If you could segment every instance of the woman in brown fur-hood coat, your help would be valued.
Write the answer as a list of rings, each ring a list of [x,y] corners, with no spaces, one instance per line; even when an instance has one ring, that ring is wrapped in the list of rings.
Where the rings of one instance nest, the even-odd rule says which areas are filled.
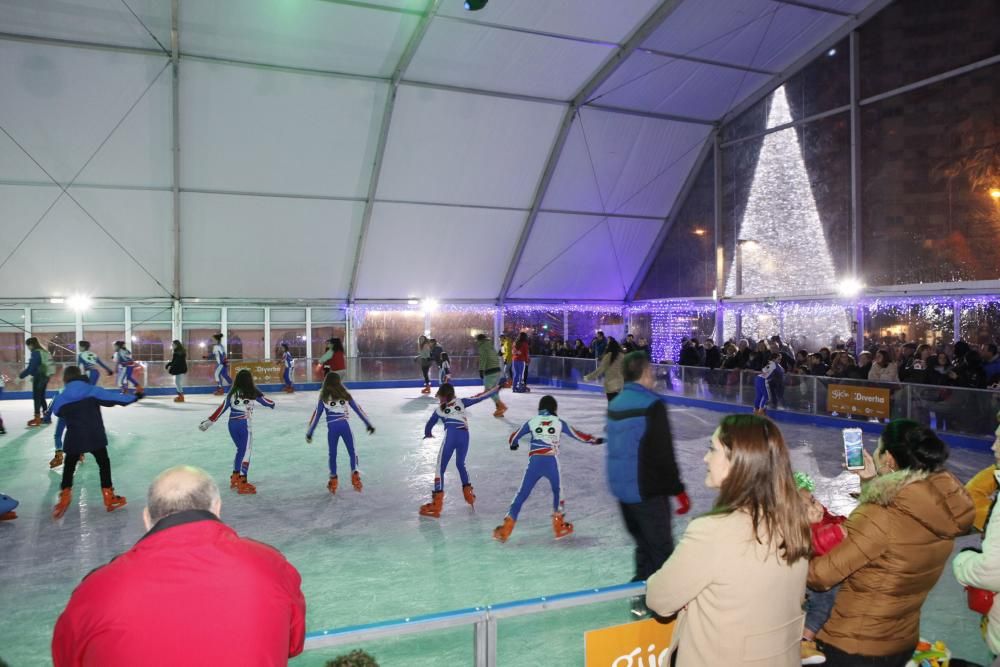
[[[953,549],[954,538],[969,531],[975,514],[973,502],[961,483],[942,467],[948,456],[948,447],[929,429],[911,420],[896,420],[888,424],[879,441],[874,458],[865,453],[865,470],[859,472],[863,482],[860,503],[845,524],[847,538],[829,553],[810,562],[808,583],[811,588],[824,591],[842,581],[831,616],[817,637],[827,656],[827,665],[864,665],[866,657],[881,657],[883,665],[906,664],[919,639],[920,607],[942,572]]]

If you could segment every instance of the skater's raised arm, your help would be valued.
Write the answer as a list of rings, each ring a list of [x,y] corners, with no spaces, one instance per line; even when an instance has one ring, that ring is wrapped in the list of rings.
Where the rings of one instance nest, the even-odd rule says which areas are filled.
[[[104,363],[100,358],[95,355],[94,361],[104,369],[108,375],[112,375],[113,371],[106,365]]]
[[[498,384],[492,388],[467,398],[460,399],[463,406],[467,408],[491,397],[500,391],[500,385]]]
[[[256,397],[256,401],[260,404],[266,407],[273,409],[275,405],[274,401],[273,401],[262,394],[260,394]]]
[[[560,419],[562,426],[562,433],[581,442],[594,445],[599,445],[604,443],[604,439],[578,430],[574,428],[564,420]]]
[[[368,418],[366,414],[356,403],[352,397],[348,402],[350,407],[355,411],[365,424],[367,429],[369,433],[373,433],[375,429]]]
[[[519,439],[531,433],[531,425],[530,421],[524,423],[518,431],[512,433],[509,438],[509,446],[511,450],[517,450],[519,446]]]
[[[208,419],[208,421],[214,422],[218,420],[224,413],[230,409],[230,399],[228,394],[223,402],[212,414]]]
[[[310,441],[322,417],[325,413],[325,404],[322,398],[320,398],[310,420],[308,427],[307,426],[306,440]]]
[[[439,416],[435,410],[428,421],[425,426],[424,433],[424,439],[433,437],[432,430],[434,426],[439,420]]]
[[[91,396],[97,399],[98,403],[102,406],[107,407],[112,407],[118,405],[127,405],[135,402],[140,397],[137,395],[123,394],[118,391],[94,386],[92,389]]]

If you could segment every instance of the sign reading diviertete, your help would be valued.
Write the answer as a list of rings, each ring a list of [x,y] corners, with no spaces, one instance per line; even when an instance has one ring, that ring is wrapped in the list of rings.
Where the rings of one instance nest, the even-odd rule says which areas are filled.
[[[663,659],[669,655],[669,647],[674,627],[674,622],[662,624],[653,618],[591,631],[585,633],[585,667],[658,667]]]
[[[828,386],[827,407],[828,411],[871,418],[882,419],[890,417],[890,389],[882,388],[832,384]]]
[[[239,371],[243,369],[247,369],[252,373],[255,385],[272,384],[284,384],[283,379],[283,364],[279,361],[238,361],[230,363],[230,376],[234,378]]]

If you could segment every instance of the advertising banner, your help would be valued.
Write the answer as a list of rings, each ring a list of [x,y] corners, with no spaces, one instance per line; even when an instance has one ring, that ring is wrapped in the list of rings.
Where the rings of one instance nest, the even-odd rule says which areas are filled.
[[[884,388],[832,384],[828,386],[827,408],[829,412],[862,416],[868,418],[886,419],[890,417],[890,389]]]
[[[674,626],[674,622],[662,624],[651,618],[646,620],[585,632],[585,667],[655,667],[660,665],[663,658],[667,656]]]

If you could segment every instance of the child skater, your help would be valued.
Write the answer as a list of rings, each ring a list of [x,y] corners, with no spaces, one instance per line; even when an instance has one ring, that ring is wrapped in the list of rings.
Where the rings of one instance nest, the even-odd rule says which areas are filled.
[[[212,349],[212,356],[217,364],[214,373],[214,378],[217,384],[214,395],[225,395],[227,386],[231,388],[233,384],[233,380],[228,373],[228,361],[225,348],[222,343],[223,333],[217,333],[212,336],[215,342]],[[225,386],[222,381],[225,381]]]
[[[32,390],[34,410],[34,417],[26,423],[28,427],[40,427],[43,423],[42,414],[48,410],[48,404],[46,400],[46,389],[50,378],[54,373],[54,366],[50,354],[40,343],[36,337],[31,337],[26,340],[25,344],[31,352],[28,366],[20,373],[19,378],[32,377]]]
[[[306,442],[311,443],[313,434],[321,418],[325,413],[328,430],[328,447],[330,476],[327,487],[331,494],[335,494],[338,487],[337,464],[337,446],[342,437],[349,456],[352,473],[351,482],[356,491],[361,492],[363,486],[357,469],[358,461],[354,446],[353,434],[348,421],[350,408],[354,410],[365,424],[369,434],[374,434],[375,430],[363,410],[356,404],[337,373],[331,372],[326,375],[320,392],[318,404],[310,420],[306,435]]]
[[[290,351],[288,343],[282,342],[280,345],[282,364],[283,362],[283,378],[284,384],[283,391],[287,393],[294,393],[295,391],[292,379],[294,364],[294,359]]]
[[[518,336],[514,345],[512,372],[513,376],[513,391],[516,393],[523,393],[529,391],[526,384],[527,366],[530,360],[528,337],[526,333],[522,331]]]
[[[103,368],[108,376],[113,375],[113,371],[105,365],[97,355],[90,350],[91,346],[90,342],[82,340],[78,342],[78,364],[83,372],[88,376],[88,380],[91,385],[97,385],[99,380],[100,374],[96,366]]]
[[[171,361],[167,363],[165,367],[169,374],[173,376],[177,395],[173,400],[176,404],[185,402],[184,393],[184,383],[186,374],[188,369],[186,360],[187,354],[185,347],[180,340],[172,340],[172,356]]]
[[[769,405],[777,406],[777,396],[776,385],[783,382],[784,372],[780,364],[781,357],[780,353],[771,353],[767,363],[755,378],[755,391],[754,414],[764,416]]]
[[[439,371],[439,385],[451,382],[450,363],[449,355],[445,352],[440,352]]]
[[[60,519],[69,507],[74,475],[78,463],[84,452],[92,452],[99,468],[100,480],[105,508],[109,512],[126,505],[126,498],[116,494],[112,482],[110,459],[108,455],[108,441],[101,413],[101,406],[129,405],[144,396],[140,389],[133,395],[126,395],[91,385],[77,366],[69,366],[63,372],[64,390],[53,400],[52,413],[66,427],[63,445],[65,453],[60,494],[52,513],[53,519]]]
[[[604,440],[575,429],[557,416],[557,401],[552,395],[545,395],[539,401],[538,414],[527,422],[509,438],[510,450],[518,450],[520,438],[531,435],[528,465],[519,488],[501,525],[493,530],[493,538],[505,543],[513,530],[522,506],[539,480],[545,478],[549,481],[553,495],[552,525],[555,538],[559,539],[573,533],[573,525],[565,521],[558,455],[560,438],[564,434],[581,442],[597,445],[603,444]]]
[[[230,434],[236,447],[236,454],[230,481],[230,489],[236,489],[239,494],[256,494],[256,487],[248,482],[247,477],[252,451],[252,433],[251,420],[254,401],[273,410],[275,403],[266,397],[255,386],[251,372],[247,369],[241,369],[231,385],[225,400],[213,414],[199,425],[200,430],[205,431],[223,415],[226,411],[230,412],[228,426]]]
[[[114,342],[114,353],[113,357],[117,365],[118,373],[118,384],[120,385],[122,394],[128,393],[128,384],[131,382],[135,387],[136,393],[142,393],[143,389],[140,383],[134,379],[133,373],[137,364],[133,359],[131,353],[125,346],[125,342],[120,340]]]
[[[808,519],[811,525],[813,557],[825,555],[840,543],[846,536],[846,530],[843,525],[847,521],[846,517],[831,514],[814,495],[815,483],[806,473],[796,472],[794,477],[798,491],[806,505]],[[801,644],[801,665],[823,664],[827,657],[816,647],[815,636],[827,621],[831,613],[839,585],[827,591],[821,592],[807,589],[806,616]]]
[[[418,512],[422,515],[436,518],[440,517],[444,498],[443,484],[445,471],[453,454],[456,454],[456,464],[462,484],[464,498],[468,504],[473,505],[476,498],[473,487],[470,482],[465,463],[469,445],[469,435],[466,409],[496,394],[500,390],[499,383],[487,390],[468,398],[456,399],[454,387],[449,383],[443,383],[436,394],[439,404],[425,426],[425,439],[432,437],[432,428],[440,420],[444,423],[445,434],[438,454],[431,502],[421,506]]]

